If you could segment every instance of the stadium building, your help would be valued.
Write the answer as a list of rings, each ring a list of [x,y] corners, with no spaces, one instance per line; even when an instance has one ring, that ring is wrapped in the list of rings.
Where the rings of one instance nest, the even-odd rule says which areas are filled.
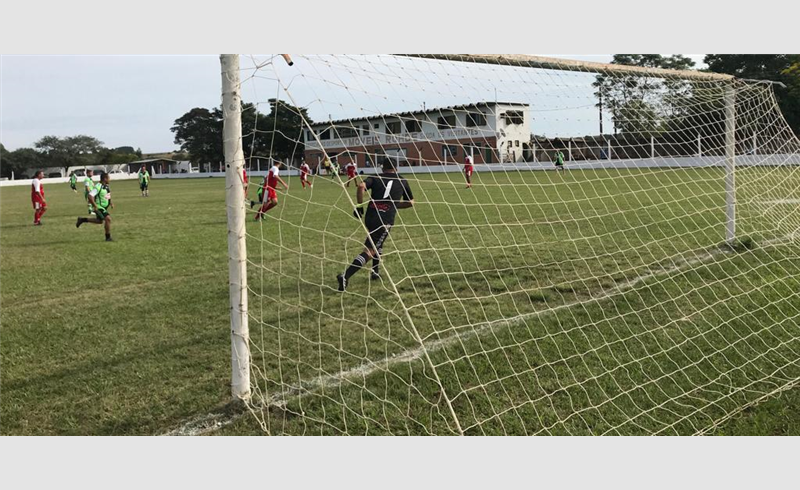
[[[311,130],[304,130],[305,160],[312,168],[317,168],[325,154],[342,165],[354,160],[359,167],[372,167],[383,156],[395,158],[404,166],[462,164],[467,153],[473,155],[474,163],[506,163],[527,160],[531,154],[530,141],[531,137],[529,108],[528,104],[500,102],[482,102],[473,104],[352,119],[337,120],[313,125]]]

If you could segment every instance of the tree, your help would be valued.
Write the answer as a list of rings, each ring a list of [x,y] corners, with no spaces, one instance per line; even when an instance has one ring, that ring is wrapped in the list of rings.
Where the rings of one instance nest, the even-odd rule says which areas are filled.
[[[139,156],[132,152],[128,153],[123,153],[118,150],[120,149],[112,149],[104,148],[97,153],[93,162],[92,165],[107,166],[114,166],[129,163],[139,159]]]
[[[175,121],[171,129],[175,136],[175,143],[180,145],[181,150],[189,154],[193,162],[201,165],[208,164],[219,164],[224,160],[222,138],[222,121],[220,109],[210,110],[203,108],[193,108]]]
[[[279,99],[269,99],[270,112],[266,117],[263,125],[259,121],[259,130],[266,131],[264,135],[268,138],[273,156],[277,158],[287,159],[304,154],[303,131],[306,126],[305,120],[308,124],[312,123],[305,108],[299,108]],[[264,142],[265,148],[267,142]]]
[[[270,112],[267,116],[259,112],[257,106],[246,102],[242,106],[242,122],[243,146],[246,156],[286,159],[303,153],[304,149],[302,133],[304,127],[303,118],[310,120],[305,109],[295,107],[281,100],[270,99]],[[175,143],[180,145],[181,151],[188,153],[192,162],[202,165],[209,164],[216,166],[224,161],[222,140],[223,114],[220,108],[209,109],[201,108],[194,108],[176,120],[171,130],[175,135]]]
[[[783,83],[787,87],[775,86],[774,91],[780,108],[789,125],[796,134],[800,134],[800,55],[794,54],[761,54],[757,55],[735,54],[707,54],[704,59],[709,71],[729,74],[744,79],[769,80]]]
[[[46,158],[42,153],[30,148],[22,148],[9,152],[3,148],[0,151],[0,168],[3,177],[11,178],[12,171],[17,179],[25,174],[32,175],[32,170],[44,168],[48,166]]]
[[[595,94],[599,100],[598,104],[611,112],[616,131],[624,133],[635,133],[642,136],[656,134],[664,130],[664,122],[677,116],[682,107],[679,101],[687,95],[692,85],[683,80],[643,76],[608,74],[598,74],[593,85],[596,90]],[[611,64],[680,70],[691,69],[695,63],[689,58],[682,55],[663,56],[658,54],[615,54]]]
[[[46,136],[34,143],[35,148],[43,154],[47,156],[48,164],[50,166],[66,168],[72,166],[91,165],[99,152],[103,149],[103,143],[97,139],[93,137],[85,135],[78,135],[70,137],[60,138],[56,136]]]

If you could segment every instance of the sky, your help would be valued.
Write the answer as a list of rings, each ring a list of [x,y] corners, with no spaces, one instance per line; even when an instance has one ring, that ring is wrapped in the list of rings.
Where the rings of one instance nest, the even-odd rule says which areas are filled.
[[[220,68],[218,56],[148,56],[1,56],[0,61],[0,142],[9,150],[32,146],[33,142],[46,135],[67,136],[84,134],[96,137],[108,147],[132,146],[148,153],[177,150],[170,128],[175,120],[194,107],[214,107],[220,103]],[[534,126],[534,133],[555,136],[591,134],[598,121],[588,86],[592,77],[581,74],[560,78],[553,85],[551,74],[532,75],[519,69],[488,66],[456,69],[445,77],[440,74],[441,66],[429,61],[397,62],[387,57],[297,57],[292,69],[280,62],[251,71],[252,63],[269,63],[270,57],[242,57],[244,100],[262,102],[262,112],[267,111],[266,100],[278,94],[287,100],[287,92],[278,87],[286,86],[297,104],[308,108],[313,119],[352,117],[427,107],[439,107],[495,97],[494,90],[499,87],[498,100],[527,102],[541,109]],[[548,55],[572,59],[609,62],[611,55]],[[689,55],[700,64],[704,55]],[[563,82],[559,92],[551,90]]]

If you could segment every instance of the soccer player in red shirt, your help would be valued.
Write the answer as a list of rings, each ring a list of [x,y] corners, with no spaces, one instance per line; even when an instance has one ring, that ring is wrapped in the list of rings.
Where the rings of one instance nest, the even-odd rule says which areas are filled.
[[[245,198],[246,201],[248,188],[249,183],[246,168],[243,167],[243,186]]]
[[[345,166],[347,177],[346,187],[349,187],[350,182],[356,178],[356,171],[357,167],[355,163],[351,161]]]
[[[311,169],[307,163],[303,162],[300,167],[300,173],[301,183],[304,190],[308,185],[309,189],[312,185],[308,178],[309,173],[310,175]]]
[[[471,178],[474,170],[473,163],[473,158],[470,154],[465,157],[464,172],[467,184],[467,188],[471,188],[472,186]]]
[[[270,169],[266,181],[266,193],[261,207],[255,217],[256,221],[262,218],[263,214],[277,205],[278,199],[276,189],[279,182],[285,190],[288,190],[288,185],[281,179],[279,175],[282,164],[281,162],[275,161],[273,165]]]
[[[34,210],[34,225],[42,225],[41,220],[42,215],[47,211],[47,204],[45,200],[43,188],[41,180],[43,177],[43,171],[39,170],[36,173],[32,182],[31,197]]]

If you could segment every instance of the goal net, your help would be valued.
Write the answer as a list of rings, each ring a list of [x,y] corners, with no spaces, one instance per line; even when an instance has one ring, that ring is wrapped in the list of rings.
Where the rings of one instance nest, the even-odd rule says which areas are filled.
[[[783,119],[770,84],[748,82],[721,75],[632,68],[519,56],[294,55],[291,67],[280,55],[241,57],[241,141],[250,184],[245,202],[248,351],[234,347],[234,363],[249,361],[249,408],[257,425],[270,434],[697,434],[710,433],[746,408],[798,385],[800,374],[800,144]],[[387,189],[383,163],[390,162],[407,182],[414,206],[400,208],[386,237],[356,213],[358,185],[366,183],[365,203],[376,188]],[[278,185],[275,206],[256,197],[256,190],[276,162],[289,191]],[[338,291],[337,275],[350,269],[346,292]],[[303,162],[311,169],[305,184],[300,177]],[[470,187],[465,170],[468,156],[473,166]]]

